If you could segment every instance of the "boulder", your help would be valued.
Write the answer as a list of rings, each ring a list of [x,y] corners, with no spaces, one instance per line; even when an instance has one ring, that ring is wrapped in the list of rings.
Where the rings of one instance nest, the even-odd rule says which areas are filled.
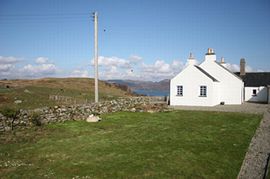
[[[32,93],[27,89],[26,90],[25,88],[24,93]]]
[[[15,104],[19,104],[22,103],[22,100],[15,100],[14,102]]]
[[[99,116],[95,116],[92,114],[90,115],[89,116],[86,120],[88,122],[96,122],[101,121],[101,118]]]

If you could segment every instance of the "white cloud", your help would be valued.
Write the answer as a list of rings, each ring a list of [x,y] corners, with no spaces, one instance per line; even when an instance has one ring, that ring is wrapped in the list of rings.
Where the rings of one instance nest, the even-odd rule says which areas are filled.
[[[143,64],[142,69],[142,78],[146,80],[150,80],[157,81],[164,79],[169,79],[171,78],[182,70],[184,66],[183,64],[184,63],[179,60],[175,60],[170,64],[162,60],[157,60],[152,64]]]
[[[228,69],[233,72],[239,72],[240,70],[240,66],[236,64],[233,64],[227,63],[223,65]],[[247,65],[245,67],[245,71],[248,72],[255,72],[259,70],[255,70],[251,67]]]
[[[16,70],[15,67],[16,63],[20,62],[21,60],[15,57],[6,57],[0,56],[0,78],[10,78],[10,77],[15,75],[16,74]]]
[[[25,65],[21,70],[20,68],[20,72],[21,72],[23,76],[32,77],[41,77],[53,75],[56,73],[57,69],[55,65],[53,64],[43,64],[37,65],[27,64],[29,65]]]
[[[144,80],[159,81],[165,79],[169,79],[173,77],[181,71],[185,66],[185,62],[180,60],[174,60],[170,63],[159,59],[150,64],[145,62],[142,57],[135,55],[131,55],[126,59],[115,57],[109,57],[99,56],[99,75],[100,79],[121,79]],[[22,60],[20,60],[14,57],[4,57],[0,56],[0,78],[35,78],[53,76],[59,76],[64,75],[72,77],[88,77],[93,76],[94,68],[90,71],[86,65],[79,68],[74,68],[72,72],[62,71],[46,57],[39,57],[32,61],[32,63],[26,64],[23,66],[16,64]],[[228,69],[234,72],[239,71],[239,65],[227,63],[226,66]],[[246,72],[258,71],[251,68],[250,66],[246,65]],[[92,65],[94,64],[92,59]]]
[[[88,71],[86,70],[75,70],[71,72],[70,77],[89,77]]]
[[[22,61],[18,59],[18,58],[10,56],[11,57],[8,57],[0,56],[0,65],[7,64],[14,64],[19,62]]]
[[[49,59],[46,57],[39,57],[34,61],[38,64],[43,64],[48,63]]]
[[[239,72],[240,70],[240,69],[239,65],[235,64],[234,64],[227,63],[223,65],[228,69],[233,72]]]
[[[13,67],[14,69],[14,65],[10,64],[0,64],[0,73],[3,72],[8,72],[12,70]]]
[[[111,67],[107,67],[104,71],[103,69],[100,73],[100,77],[103,79],[123,79],[123,75],[122,71],[117,68],[119,67],[113,66],[109,66]]]
[[[98,61],[99,66],[103,66],[107,67],[110,66],[114,66],[124,68],[130,68],[130,62],[127,60],[121,58],[115,57],[109,57],[99,56]],[[94,65],[94,60],[93,61],[92,59],[91,64]]]
[[[135,55],[131,55],[128,60],[129,60],[130,63],[134,64],[138,64],[138,63],[142,62],[143,58],[142,60],[142,57]]]

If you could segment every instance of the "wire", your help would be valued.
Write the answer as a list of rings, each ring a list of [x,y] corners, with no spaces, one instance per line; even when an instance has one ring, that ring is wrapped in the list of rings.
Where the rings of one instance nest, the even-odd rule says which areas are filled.
[[[56,17],[71,16],[84,16],[89,15],[87,16],[92,16],[92,14],[90,13],[53,13],[49,14],[3,14],[5,15],[1,14],[3,15],[0,14],[0,18],[5,17],[3,18],[18,17]]]
[[[24,22],[31,23],[48,22],[56,22],[68,20],[74,21],[74,20],[78,21],[79,20],[87,20],[93,15],[90,13],[53,13],[49,14],[0,14],[0,24],[8,24]]]

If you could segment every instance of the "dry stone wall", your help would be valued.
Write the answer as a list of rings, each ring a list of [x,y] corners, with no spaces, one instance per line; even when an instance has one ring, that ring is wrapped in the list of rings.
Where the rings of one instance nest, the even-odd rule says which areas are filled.
[[[19,127],[30,127],[34,125],[39,125],[51,123],[56,122],[62,122],[70,120],[86,120],[88,116],[92,114],[97,115],[108,113],[122,111],[141,112],[145,112],[163,111],[166,105],[162,104],[152,104],[148,97],[132,97],[128,98],[119,98],[115,100],[110,101],[106,101],[98,103],[91,103],[82,105],[64,106],[59,106],[39,108],[34,110],[20,110],[12,124],[12,119],[7,117],[0,113],[0,131],[4,132],[5,131],[10,131],[13,125],[15,129]]]

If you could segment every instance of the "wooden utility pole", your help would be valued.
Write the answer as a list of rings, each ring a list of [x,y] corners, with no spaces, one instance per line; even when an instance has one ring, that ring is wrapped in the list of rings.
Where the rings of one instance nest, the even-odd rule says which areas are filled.
[[[96,12],[94,12],[94,54],[95,70],[95,102],[97,103],[99,99],[98,94],[98,13]]]

